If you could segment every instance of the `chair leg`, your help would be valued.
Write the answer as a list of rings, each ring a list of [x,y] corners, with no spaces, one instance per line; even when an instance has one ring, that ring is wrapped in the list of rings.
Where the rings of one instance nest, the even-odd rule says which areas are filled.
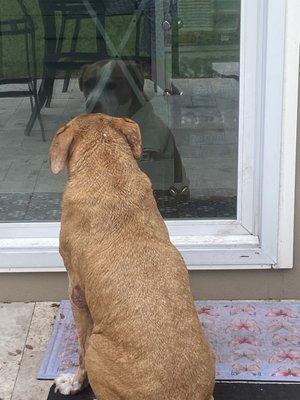
[[[37,119],[38,119],[41,130],[42,135],[42,139],[44,142],[46,141],[44,128],[40,112],[41,107],[40,107],[38,98],[36,77],[35,79],[31,77],[32,81],[28,82],[28,86],[30,94],[29,99],[30,97],[31,112],[31,116],[28,122],[24,133],[26,136],[30,136],[31,131],[36,120]]]
[[[62,14],[62,19],[61,24],[60,31],[57,43],[56,52],[58,55],[59,56],[61,54],[63,42],[64,36],[65,35],[66,19],[64,14]]]
[[[104,59],[108,57],[108,55],[106,43],[105,39],[102,35],[100,31],[96,25],[96,38],[97,52],[99,55],[99,59]],[[101,25],[104,31],[105,31],[105,10],[103,10],[102,14],[97,14],[97,19]]]
[[[41,130],[42,134],[42,138],[43,142],[46,142],[45,132],[42,120],[41,115],[38,109],[37,114],[37,116]]]
[[[25,130],[24,134],[29,137],[31,132],[36,119],[38,119],[41,130],[42,135],[42,139],[44,142],[46,141],[45,132],[42,120],[40,113],[40,106],[39,108],[37,93],[33,93],[30,97],[30,100],[32,103],[34,98],[34,107],[29,120],[25,129]]]
[[[29,97],[30,99],[31,112],[34,112],[34,105],[31,94]],[[31,86],[29,82],[28,83],[29,90],[32,94],[33,91],[33,88]]]
[[[75,52],[76,50],[78,37],[79,35],[81,21],[80,19],[76,19],[76,21],[72,39],[71,44],[71,53]],[[68,69],[66,73],[66,75],[64,79],[63,90],[61,91],[66,92],[67,92],[68,89],[71,76],[71,69]]]
[[[50,108],[51,104],[51,102],[53,95],[53,91],[54,83],[55,79],[53,77],[49,77],[45,79],[47,79],[47,82],[45,84],[47,96],[46,99],[45,107]]]
[[[33,94],[34,104],[34,108],[36,111],[36,115],[38,119],[41,130],[42,135],[42,139],[45,143],[46,140],[44,127],[40,112],[41,108],[42,108],[40,104],[39,105],[39,101],[37,89],[37,83],[36,79],[34,79],[33,84]]]
[[[30,34],[32,62],[32,68],[33,74],[29,73],[30,77],[30,81],[28,83],[30,94],[30,101],[32,113],[29,121],[26,127],[25,131],[25,135],[29,135],[32,129],[32,128],[37,116],[38,118],[41,129],[42,135],[42,141],[46,141],[44,128],[40,113],[42,106],[39,102],[39,98],[37,86],[37,66],[36,62],[35,41],[35,32],[33,26]],[[27,37],[28,43],[27,47],[29,72],[31,71],[29,58],[29,37]]]
[[[37,88],[37,84],[35,80],[34,84],[34,88],[33,95],[34,99],[35,107],[36,112],[39,123],[41,129],[42,137],[43,142],[47,141],[46,140],[44,127],[40,112],[41,108],[42,108],[39,103]]]
[[[34,108],[32,112],[29,120],[27,124],[24,132],[25,136],[30,136],[30,134],[34,124],[37,117],[37,110]],[[30,97],[31,99],[31,94]],[[32,103],[32,98],[31,101]]]
[[[45,75],[43,88],[46,93],[46,100],[45,107],[50,108],[53,95],[53,89],[55,81],[55,65],[51,65],[53,66],[47,67],[47,74],[48,76],[46,76]],[[66,23],[66,19],[64,15],[62,15],[62,20],[58,39],[55,51],[57,55],[58,59],[62,50],[63,42],[63,41],[65,33]],[[50,71],[51,72],[51,76],[49,76],[49,72]]]
[[[140,40],[141,34],[140,36],[141,26],[141,21],[140,16],[136,24],[136,30],[135,47],[135,58],[137,63],[139,62],[140,52]]]
[[[64,93],[68,91],[70,79],[71,77],[71,71],[69,70],[67,70],[66,75],[64,79],[63,87],[62,92]]]

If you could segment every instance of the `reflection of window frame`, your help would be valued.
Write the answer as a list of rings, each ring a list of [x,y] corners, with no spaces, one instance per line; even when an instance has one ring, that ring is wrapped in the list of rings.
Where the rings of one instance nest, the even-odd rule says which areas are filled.
[[[299,31],[300,5],[298,0],[279,1],[242,0],[241,37],[240,123],[239,152],[238,220],[189,220],[167,221],[172,240],[181,251],[190,269],[231,269],[292,268],[293,257],[294,193],[295,169],[299,52]],[[0,225],[0,271],[60,271],[64,270],[58,251],[59,223],[5,223]]]

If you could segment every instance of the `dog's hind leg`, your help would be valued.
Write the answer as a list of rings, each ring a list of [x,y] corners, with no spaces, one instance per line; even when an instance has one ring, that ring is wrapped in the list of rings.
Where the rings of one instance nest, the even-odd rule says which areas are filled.
[[[72,395],[79,392],[88,385],[87,375],[85,365],[85,353],[91,333],[93,325],[91,317],[85,300],[84,295],[79,286],[71,286],[69,290],[69,295],[78,336],[79,346],[79,365],[76,374],[60,374],[55,380],[56,387],[55,391],[65,395]]]

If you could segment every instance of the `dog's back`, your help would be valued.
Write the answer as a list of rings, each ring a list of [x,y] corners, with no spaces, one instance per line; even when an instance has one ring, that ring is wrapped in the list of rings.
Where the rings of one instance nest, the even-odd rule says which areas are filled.
[[[151,191],[147,185],[147,178],[143,175],[139,188],[143,187],[144,192],[139,191],[140,204],[124,189],[126,195],[118,198],[119,207],[115,206],[111,209],[97,210],[97,205],[90,204],[91,198],[82,203],[91,211],[90,219],[94,219],[94,225],[99,227],[100,232],[94,232],[88,240],[89,232],[83,232],[82,242],[85,244],[82,250],[84,263],[78,267],[82,269],[85,291],[85,297],[94,325],[86,356],[86,363],[89,379],[97,396],[103,400],[122,399],[141,399],[205,400],[206,392],[212,392],[214,377],[213,356],[200,327],[190,290],[188,272],[179,252],[171,243],[164,223],[158,211]],[[136,172],[138,181],[141,171],[126,171],[132,175]],[[68,215],[70,231],[74,232]],[[100,218],[97,223],[97,211]],[[99,191],[98,196],[104,196]]]
[[[169,245],[151,242],[137,251],[134,258],[131,252],[121,252],[114,256],[113,266],[117,272],[107,274],[103,283],[99,286],[95,283],[90,285],[100,294],[97,300],[88,301],[92,313],[95,317],[93,334],[90,339],[86,360],[88,375],[96,394],[103,399],[141,399],[206,400],[208,393],[212,394],[214,382],[214,363],[211,351],[201,330],[190,292],[187,272],[179,254]],[[138,247],[129,242],[128,246]],[[103,310],[99,315],[98,309]],[[94,283],[95,278],[90,277]]]
[[[83,164],[80,158],[87,154],[86,148],[74,155],[68,182],[63,198],[60,249],[69,273],[71,285],[79,284],[93,322],[93,327],[85,357],[88,377],[97,398],[104,400],[124,399],[137,400],[209,400],[214,388],[214,356],[200,326],[190,290],[188,271],[178,250],[171,244],[166,226],[157,208],[149,179],[139,168],[127,147],[121,152],[102,143],[98,150],[94,148]],[[121,144],[121,138],[114,136],[115,141]],[[73,174],[72,169],[81,171]]]

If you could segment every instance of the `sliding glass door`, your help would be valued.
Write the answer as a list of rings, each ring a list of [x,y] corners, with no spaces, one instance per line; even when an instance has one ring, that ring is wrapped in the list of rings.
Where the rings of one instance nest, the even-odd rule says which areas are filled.
[[[103,0],[12,0],[1,4],[0,75],[0,222],[36,222],[59,221],[61,196],[66,182],[66,171],[58,176],[51,175],[48,163],[48,152],[51,141],[58,128],[80,113],[103,112],[113,116],[133,118],[141,125],[144,151],[140,166],[150,177],[159,209],[165,219],[235,219],[237,215],[237,181],[238,159],[240,27],[240,0],[128,0],[111,2]]]

